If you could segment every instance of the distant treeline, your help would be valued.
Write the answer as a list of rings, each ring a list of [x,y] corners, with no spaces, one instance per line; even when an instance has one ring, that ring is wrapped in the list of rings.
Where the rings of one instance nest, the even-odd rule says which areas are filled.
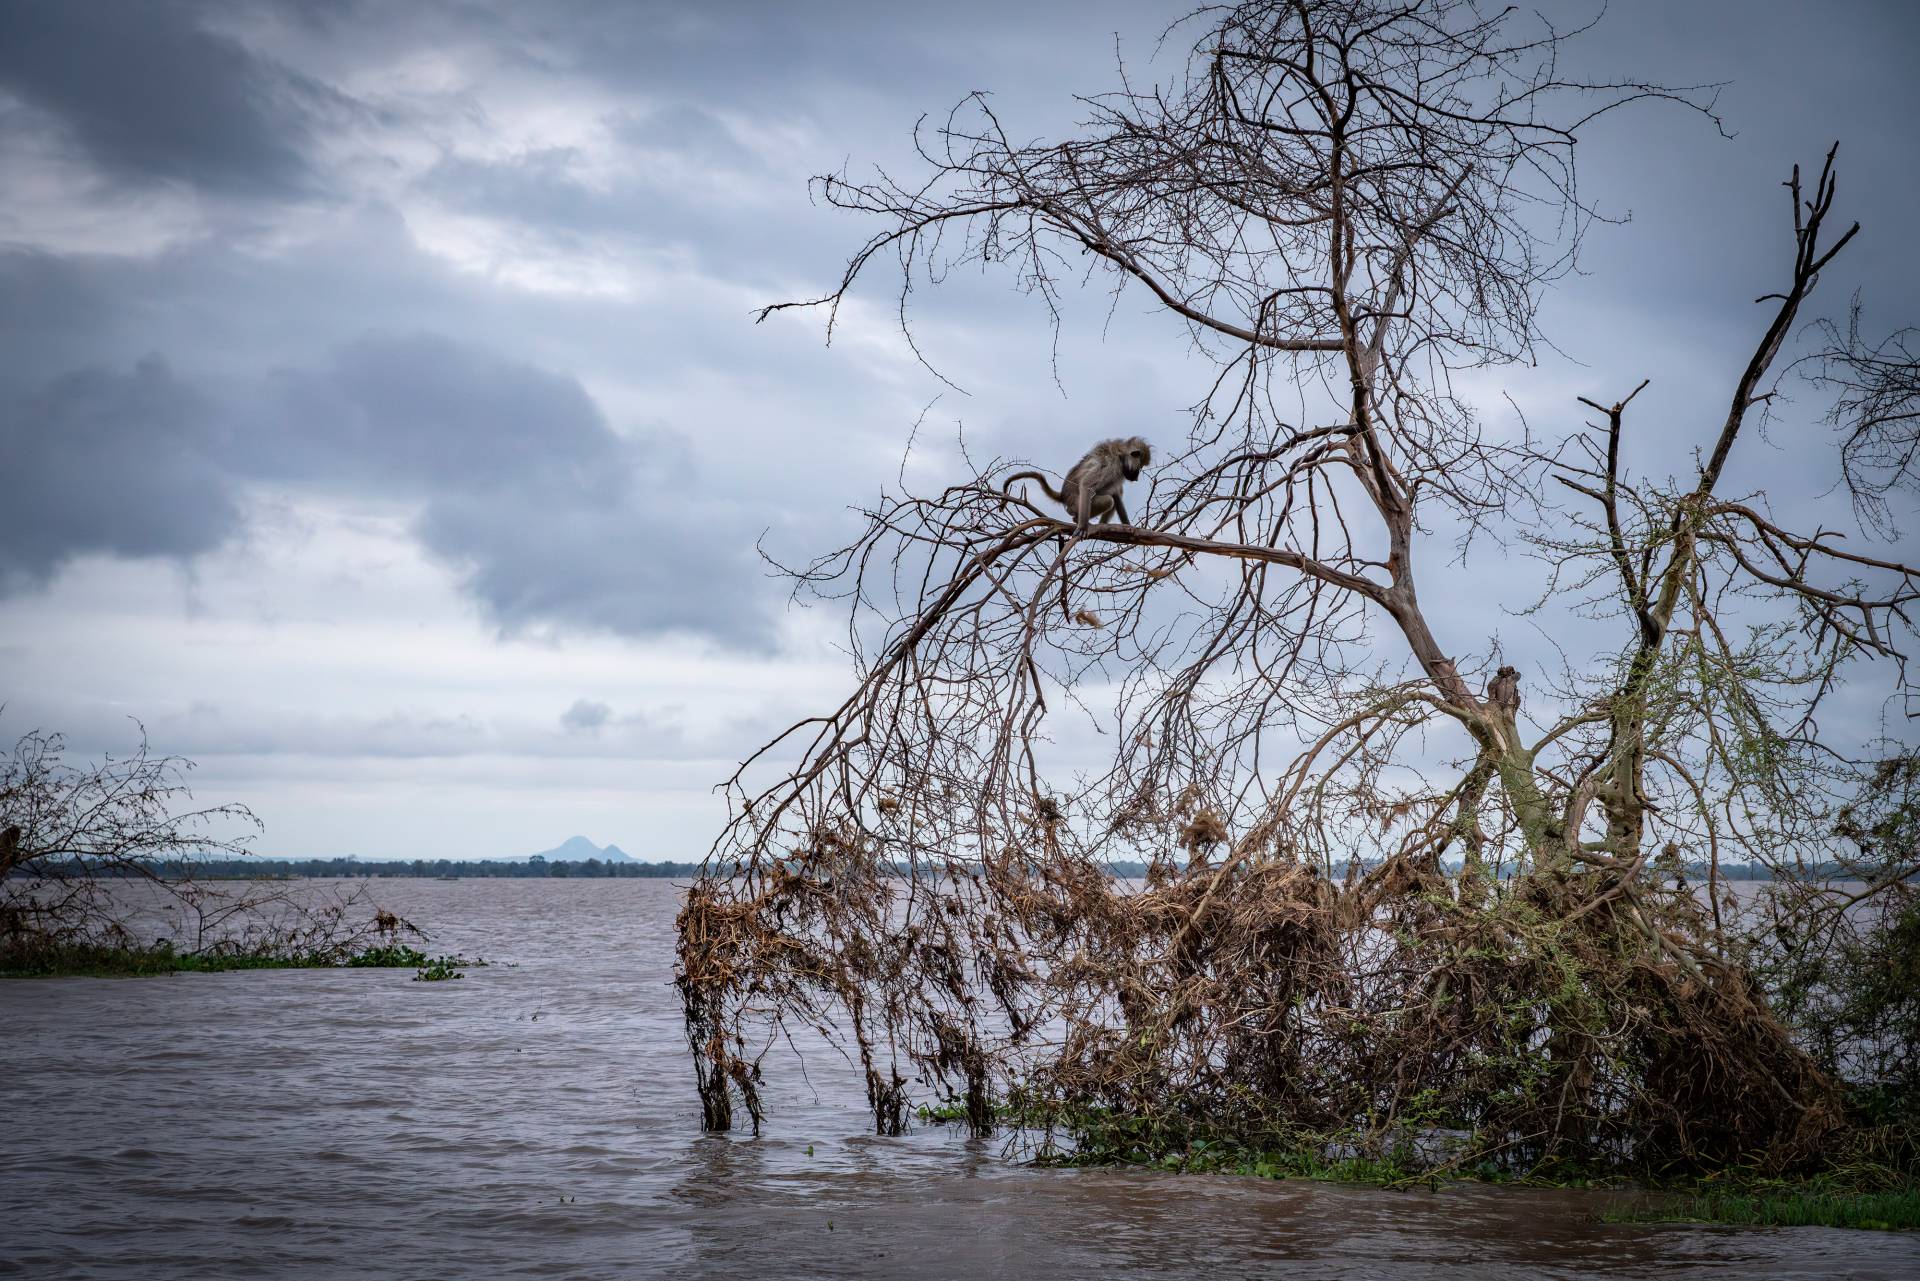
[[[596,859],[550,861],[538,856],[523,861],[426,859],[365,861],[350,857],[287,859],[258,856],[232,859],[175,860],[157,864],[155,870],[167,878],[224,879],[301,878],[359,879],[364,878],[489,878],[512,879],[575,878],[625,879],[642,878],[693,878],[702,866],[695,862],[621,862]],[[64,877],[87,876],[94,870],[79,859],[60,863],[40,859],[12,869],[14,876],[51,875]],[[1719,878],[1730,881],[1764,881],[1773,879],[1766,866],[1729,863],[1719,869]],[[1142,879],[1147,872],[1144,863],[1116,862],[1108,865],[1115,876],[1125,879]],[[1810,880],[1833,879],[1845,875],[1836,864],[1809,869]],[[1709,874],[1705,864],[1687,864],[1683,873],[1689,881],[1704,881]],[[909,875],[905,866],[894,867],[896,875]]]
[[[525,879],[562,878],[635,878],[692,877],[700,866],[692,862],[622,862],[592,858],[577,861],[549,860],[536,856],[526,861],[429,859],[365,861],[348,858],[292,860],[254,857],[190,865],[193,876],[240,877],[281,876],[331,878],[447,877]]]
[[[167,879],[376,878],[633,878],[692,877],[700,866],[692,862],[611,862],[595,859],[576,861],[549,861],[537,856],[529,860],[361,860],[349,857],[298,859],[259,857],[198,860],[170,860],[153,864],[153,870]],[[58,863],[43,861],[13,870],[15,875],[85,876],[94,870],[81,859]],[[124,869],[109,874],[126,875]]]

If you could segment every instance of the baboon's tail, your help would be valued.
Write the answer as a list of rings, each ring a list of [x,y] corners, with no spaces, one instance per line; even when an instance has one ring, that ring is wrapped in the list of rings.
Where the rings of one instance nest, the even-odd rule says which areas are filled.
[[[1049,498],[1054,502],[1066,506],[1066,500],[1062,492],[1055,489],[1042,474],[1036,471],[1029,470],[1015,473],[1006,478],[1003,487],[1003,492],[1015,482],[1024,479],[1030,479],[1038,483]]]

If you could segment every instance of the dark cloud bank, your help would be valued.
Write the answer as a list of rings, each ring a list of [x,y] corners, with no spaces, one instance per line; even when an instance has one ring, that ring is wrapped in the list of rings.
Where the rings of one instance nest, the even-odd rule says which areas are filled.
[[[0,592],[44,585],[65,560],[85,552],[184,558],[213,549],[237,530],[241,518],[233,480],[207,435],[213,406],[173,377],[163,360],[148,358],[127,372],[79,369],[33,389],[0,385],[0,476],[28,479],[0,503]]]
[[[314,178],[304,153],[315,118],[349,109],[348,99],[249,52],[241,43],[206,29],[194,7],[168,0],[127,4],[18,0],[0,6],[0,84],[46,114],[51,127],[67,130],[106,177],[123,182],[176,182],[223,192],[286,195],[308,189]]]
[[[0,134],[51,140],[94,175],[102,201],[141,191],[190,192],[208,223],[193,242],[147,258],[0,247],[0,473],[15,480],[0,510],[0,594],[42,589],[72,558],[92,554],[189,560],[246,534],[249,489],[265,485],[410,509],[413,533],[503,628],[579,627],[639,636],[686,630],[755,649],[769,646],[778,609],[750,549],[765,525],[811,519],[856,496],[827,460],[756,449],[750,424],[612,422],[573,371],[572,351],[610,361],[614,317],[637,358],[709,366],[735,383],[762,378],[771,420],[794,414],[796,398],[840,399],[854,361],[821,359],[802,371],[766,328],[741,358],[744,311],[718,330],[698,296],[634,309],[502,300],[448,287],[360,179],[386,162],[364,155],[345,169],[326,141],[360,128],[443,149],[416,189],[444,205],[564,239],[627,234],[753,289],[826,278],[866,227],[807,217],[803,199],[723,117],[732,108],[769,125],[847,97],[863,114],[834,116],[832,165],[900,146],[914,115],[979,86],[997,89],[1009,118],[1052,127],[1074,90],[1112,85],[1110,29],[1126,28],[1136,60],[1161,29],[1162,5],[1098,14],[1002,6],[993,15],[866,6],[359,4],[17,3],[0,3]],[[1736,188],[1768,201],[1787,152],[1830,126],[1767,89],[1807,59],[1822,103],[1848,82],[1850,23],[1911,35],[1913,11],[1861,5],[1819,20],[1781,6],[1624,9],[1602,25],[1593,56],[1633,69],[1652,48],[1655,75],[1704,80],[1747,58],[1758,82],[1723,102],[1739,128],[1784,136],[1762,160],[1701,134]],[[1611,303],[1638,311],[1706,308],[1694,331],[1747,342],[1743,292],[1778,258],[1779,209],[1721,221],[1666,207],[1686,185],[1662,176],[1708,152],[1630,134],[1595,151],[1600,177],[1661,176],[1611,202],[1642,201],[1650,232],[1614,243],[1592,265],[1622,280]],[[488,49],[498,75],[575,78],[633,99],[603,120],[634,160],[609,186],[582,183],[565,145],[457,156],[441,139],[486,114],[459,89],[432,110],[415,100],[360,101],[340,87],[354,68],[438,49]],[[1869,226],[1898,219],[1914,197],[1910,83],[1883,102],[1849,102]],[[337,238],[316,250],[249,252],[262,231],[317,209],[333,214],[336,237],[366,233],[366,254]],[[1564,337],[1608,379],[1657,341],[1625,324]],[[995,278],[949,287],[975,340],[1016,302]],[[1913,276],[1911,240],[1893,228],[1859,250],[1895,293]],[[688,439],[696,431],[741,440],[726,476],[702,474]],[[240,32],[265,29],[337,73],[299,72]],[[1008,400],[1006,420],[1078,432],[1071,415]],[[810,467],[839,486],[823,499],[785,475]],[[670,160],[684,181],[661,184],[646,158]],[[1700,363],[1687,346],[1662,392]],[[1813,21],[1826,45],[1779,34]]]
[[[417,505],[416,534],[432,553],[459,568],[476,598],[508,629],[555,621],[632,634],[694,629],[750,645],[764,642],[768,615],[747,595],[712,591],[713,584],[741,580],[746,557],[684,534],[717,519],[694,496],[672,433],[616,434],[577,381],[443,336],[375,334],[342,346],[317,368],[275,370],[242,395],[223,398],[186,384],[155,356],[127,371],[82,368],[37,387],[10,388],[0,420],[0,472],[35,479],[0,508],[0,583],[15,591],[46,583],[66,559],[89,552],[187,558],[243,533],[242,491],[249,481]]]
[[[771,643],[772,616],[752,570],[752,527],[724,505],[704,502],[685,441],[667,426],[614,428],[578,380],[464,336],[368,329],[363,317],[386,301],[371,293],[328,301],[324,281],[277,298],[253,296],[238,280],[250,273],[301,287],[285,263],[247,264],[205,240],[151,259],[56,254],[0,243],[0,463],[11,492],[0,506],[0,595],[43,588],[71,559],[88,554],[189,559],[246,534],[246,490],[255,483],[416,508],[413,530],[426,549],[453,567],[484,610],[508,630],[556,623],[638,636],[689,630],[755,649]],[[324,130],[382,114],[261,54],[217,28],[243,11],[226,5],[25,3],[0,4],[0,131],[29,132],[92,171],[101,201],[126,188],[190,191],[217,224],[267,228],[301,205],[351,200],[351,183],[329,192],[312,153]],[[227,358],[213,334],[293,318],[307,333],[348,332],[317,351],[211,375]],[[346,6],[295,6],[284,14],[319,31],[351,19]],[[237,278],[221,297],[218,276]]]

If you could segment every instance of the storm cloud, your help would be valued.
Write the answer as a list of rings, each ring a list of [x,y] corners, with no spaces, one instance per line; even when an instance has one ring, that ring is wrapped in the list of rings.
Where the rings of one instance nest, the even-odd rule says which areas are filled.
[[[907,299],[921,350],[901,342],[892,280],[880,269],[847,306],[830,349],[817,315],[787,312],[756,326],[754,308],[827,288],[873,226],[808,200],[807,177],[821,172],[916,174],[912,129],[979,89],[1018,138],[1057,136],[1117,82],[1116,56],[1143,87],[1170,74],[1185,36],[1158,42],[1186,6],[990,3],[961,7],[500,0],[169,0],[132,4],[13,0],[0,10],[0,622],[7,712],[114,747],[134,713],[163,748],[214,757],[222,779],[269,818],[275,848],[320,854],[359,848],[360,813],[271,763],[308,753],[406,856],[541,849],[607,815],[595,838],[681,855],[704,846],[717,817],[705,786],[772,730],[843,693],[848,667],[819,616],[791,608],[755,548],[796,564],[838,543],[881,487],[939,487],[973,454],[1064,465],[1095,435],[1178,440],[1209,373],[1178,326],[1134,294],[1066,294],[1061,333],[1010,273],[964,271]],[[1897,326],[1920,287],[1909,212],[1920,202],[1913,5],[1617,1],[1566,69],[1724,87],[1717,102],[1734,136],[1649,104],[1582,129],[1582,191],[1607,217],[1541,315],[1560,352],[1468,381],[1490,429],[1563,430],[1580,394],[1610,400],[1648,376],[1634,466],[1682,470],[1755,339],[1753,297],[1773,286],[1791,233],[1779,180],[1841,138],[1841,206],[1865,228],[1820,299],[1830,313],[1859,284],[1870,330]],[[1770,445],[1742,455],[1734,488],[1763,491],[1793,478],[1816,509],[1832,468],[1826,429],[1782,395]],[[1435,609],[1451,632],[1474,628],[1515,562],[1450,565]],[[1571,29],[1600,6],[1553,0],[1547,16]],[[636,795],[634,761],[657,779],[674,755],[674,784]],[[1517,650],[1536,641],[1517,617],[1499,639]]]
[[[317,117],[352,110],[346,97],[255,54],[239,42],[202,26],[199,7],[171,1],[122,5],[27,0],[0,6],[0,84],[42,115],[41,122],[8,119],[10,127],[49,127],[67,134],[110,182],[179,182],[220,192],[284,196],[310,189],[315,175],[305,156]]]
[[[751,647],[768,642],[769,610],[744,584],[750,535],[722,509],[702,502],[684,441],[666,428],[616,434],[576,380],[434,335],[365,336],[340,350],[319,370],[277,372],[266,428],[230,452],[262,478],[298,485],[329,484],[359,494],[382,494],[423,504],[415,527],[424,546],[450,564],[498,623],[510,629],[558,621],[637,636],[675,630],[705,632]],[[727,583],[743,584],[736,592],[712,590]]]
[[[10,478],[6,500],[0,502],[0,593],[45,585],[64,561],[88,553],[183,559],[208,551],[236,533],[240,520],[234,478],[213,449],[208,428],[214,406],[176,379],[162,360],[149,357],[128,370],[79,369],[32,389],[0,386],[0,475]]]
[[[425,548],[449,564],[498,624],[509,630],[553,622],[637,635],[688,629],[758,648],[769,642],[770,610],[748,587],[716,593],[716,583],[744,584],[752,535],[723,507],[703,502],[685,442],[665,428],[617,434],[577,380],[443,336],[368,334],[338,349],[313,368],[278,369],[224,397],[185,385],[158,356],[143,359],[129,372],[81,369],[9,399],[0,418],[0,466],[38,481],[0,510],[0,591],[43,586],[62,562],[92,552],[186,560],[242,532],[241,494],[250,484],[400,504],[417,512],[412,525]]]

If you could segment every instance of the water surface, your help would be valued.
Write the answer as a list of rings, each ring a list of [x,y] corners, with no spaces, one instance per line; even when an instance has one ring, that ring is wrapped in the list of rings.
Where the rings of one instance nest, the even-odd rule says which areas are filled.
[[[945,1126],[890,1139],[873,1136],[855,1072],[825,1052],[777,1067],[763,1136],[703,1136],[670,972],[677,887],[666,880],[378,881],[374,896],[433,933],[432,950],[477,953],[500,962],[454,983],[414,984],[409,970],[267,971],[157,978],[0,981],[0,1170],[6,1193],[0,1275],[42,1278],[427,1277],[753,1278],[836,1277],[1582,1278],[1586,1277],[1893,1278],[1920,1275],[1920,1238],[1813,1228],[1771,1230],[1602,1224],[1594,1195],[1467,1186],[1406,1193],[1295,1181],[1025,1168]]]

